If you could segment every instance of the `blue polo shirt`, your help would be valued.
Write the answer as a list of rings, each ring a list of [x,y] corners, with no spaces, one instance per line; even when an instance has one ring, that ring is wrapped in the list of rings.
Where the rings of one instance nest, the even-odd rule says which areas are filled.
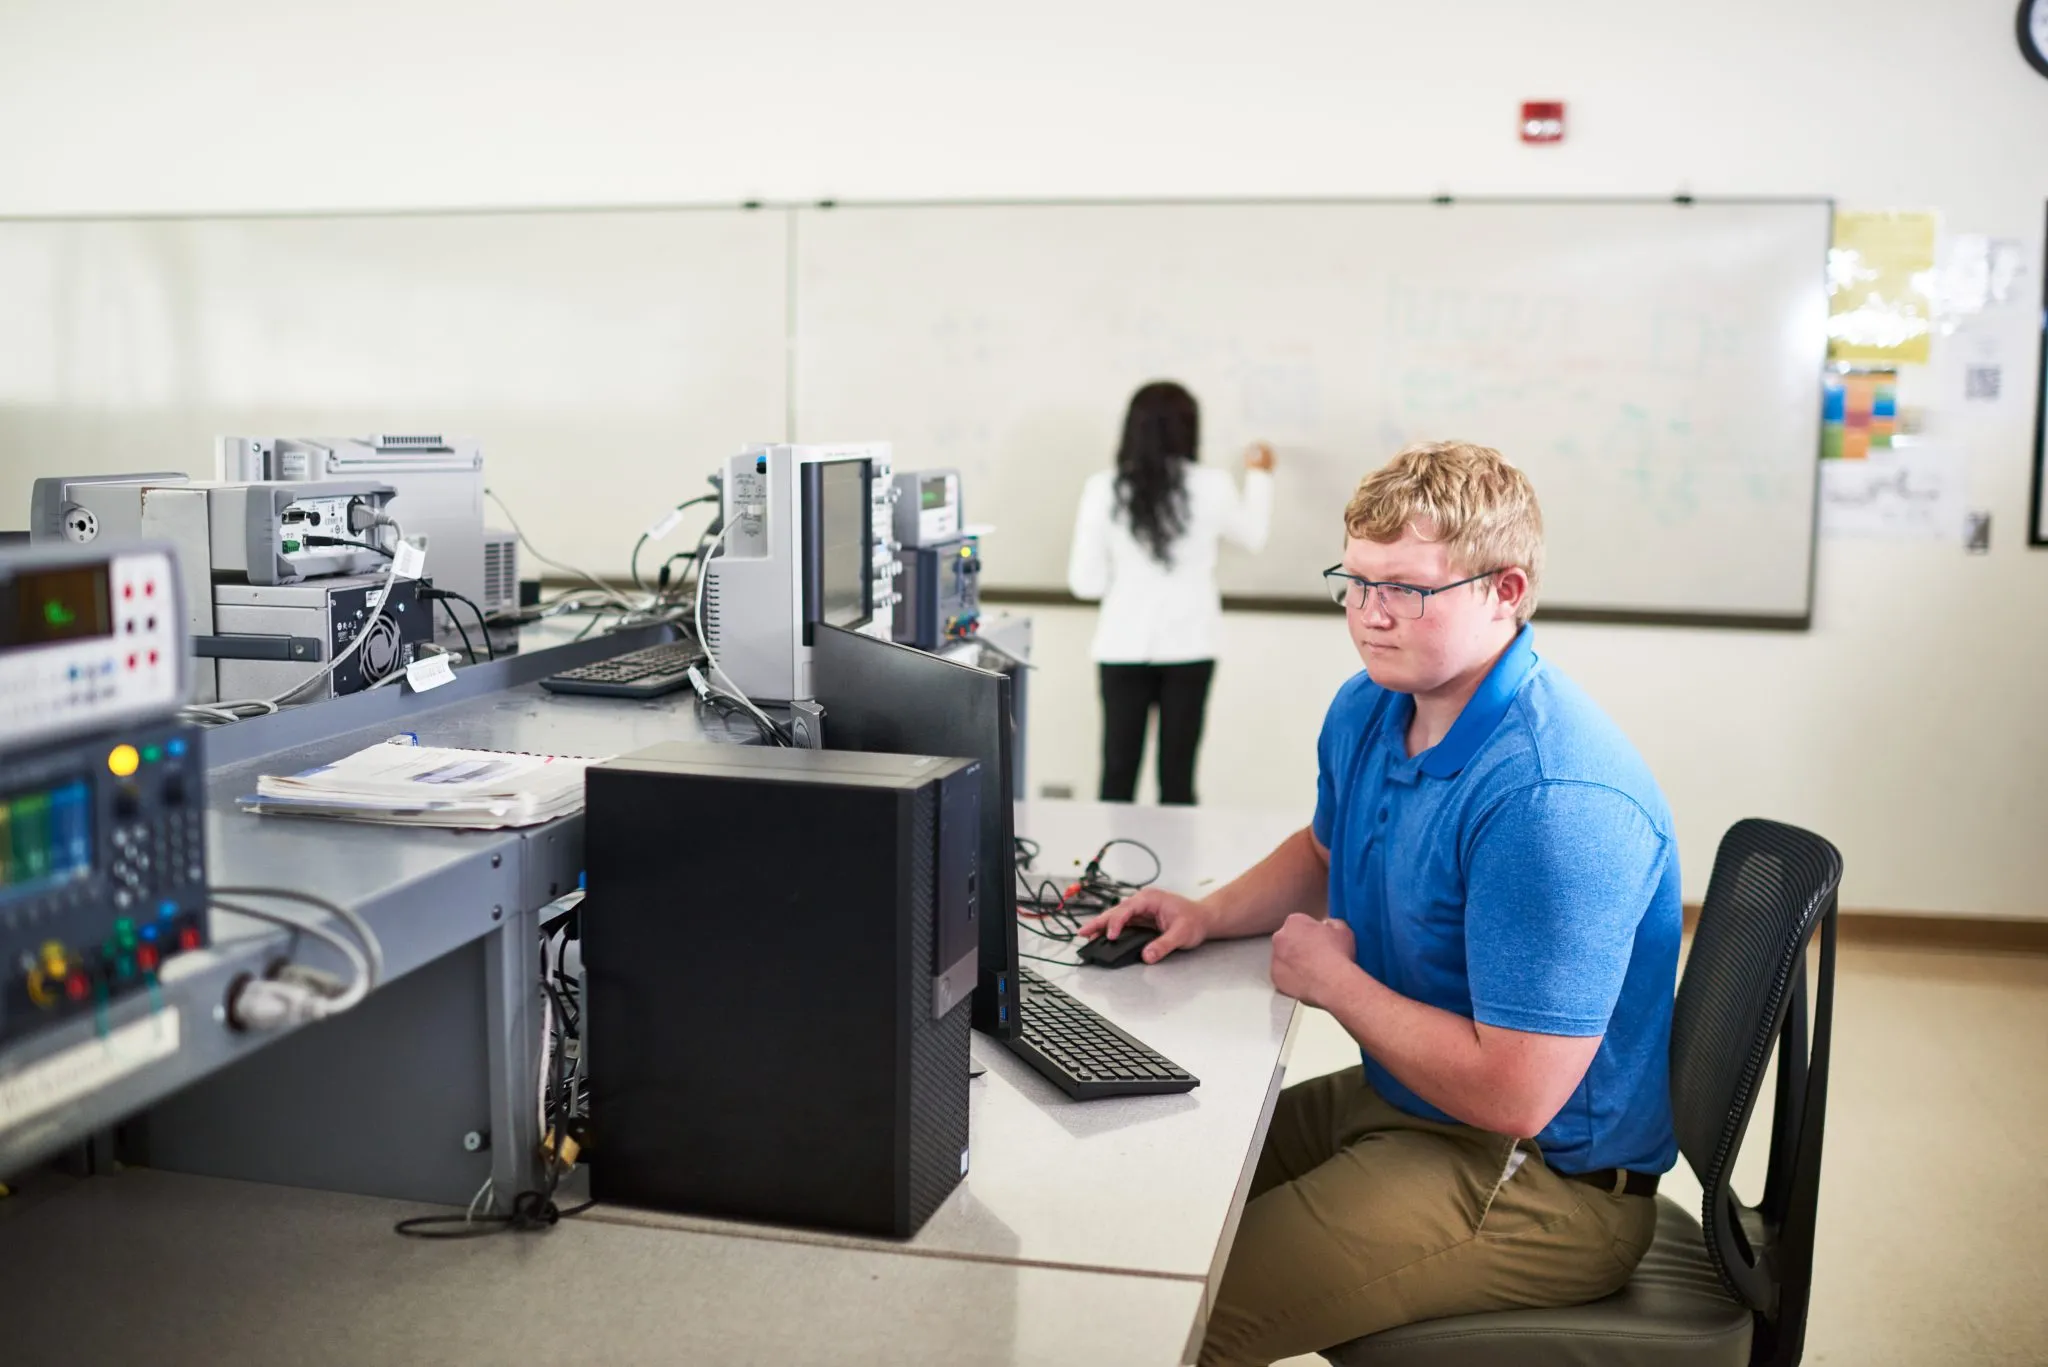
[[[1634,747],[1583,691],[1538,657],[1525,625],[1439,744],[1411,758],[1404,743],[1414,699],[1379,687],[1361,672],[1341,688],[1321,729],[1315,837],[1330,851],[1329,909],[1355,932],[1359,966],[1395,992],[1485,1024],[1532,1033],[1605,1037],[1577,1091],[1537,1138],[1546,1162],[1563,1173],[1618,1167],[1656,1174],[1672,1167],[1676,1153],[1669,1099],[1668,1053],[1681,924],[1681,886],[1672,819],[1658,787]],[[1453,1119],[1418,1097],[1365,1052],[1366,1077],[1381,1097],[1410,1114],[1440,1122]]]

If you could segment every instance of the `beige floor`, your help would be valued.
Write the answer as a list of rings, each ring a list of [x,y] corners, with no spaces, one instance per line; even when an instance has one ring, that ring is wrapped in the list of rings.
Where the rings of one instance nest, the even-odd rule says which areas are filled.
[[[1813,1298],[1805,1362],[1860,1367],[1948,1367],[1952,1364],[2048,1364],[2048,1044],[2048,957],[1917,951],[1851,945],[1841,951]],[[1357,1053],[1335,1022],[1318,1011],[1304,1022],[1288,1067],[1290,1082],[1351,1065]],[[1752,1201],[1761,1192],[1769,1091],[1737,1166],[1737,1191]],[[1700,1203],[1699,1185],[1683,1160],[1663,1189],[1693,1208]],[[1315,1367],[1320,1357],[1288,1358],[1286,1367]]]

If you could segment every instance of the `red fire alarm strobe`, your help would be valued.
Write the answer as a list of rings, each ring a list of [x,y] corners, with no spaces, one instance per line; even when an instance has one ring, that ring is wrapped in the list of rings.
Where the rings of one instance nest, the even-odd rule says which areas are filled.
[[[1524,102],[1521,108],[1520,135],[1523,142],[1529,144],[1548,144],[1562,142],[1564,135],[1565,103],[1556,101]]]

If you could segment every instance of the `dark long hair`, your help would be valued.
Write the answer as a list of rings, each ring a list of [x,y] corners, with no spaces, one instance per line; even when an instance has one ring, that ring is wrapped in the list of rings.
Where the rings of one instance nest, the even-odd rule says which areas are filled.
[[[1161,565],[1170,567],[1172,546],[1184,529],[1186,516],[1186,468],[1198,455],[1199,417],[1197,401],[1184,387],[1169,381],[1155,381],[1140,388],[1130,400],[1117,459],[1116,493],[1118,506],[1128,517],[1133,534]]]

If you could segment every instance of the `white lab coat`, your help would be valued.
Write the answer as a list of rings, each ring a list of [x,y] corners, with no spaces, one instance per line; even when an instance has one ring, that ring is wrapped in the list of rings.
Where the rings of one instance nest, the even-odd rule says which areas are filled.
[[[1127,518],[1117,507],[1114,471],[1101,471],[1089,478],[1080,501],[1071,548],[1068,585],[1075,597],[1102,602],[1091,654],[1098,663],[1185,663],[1216,658],[1222,605],[1214,573],[1221,539],[1253,552],[1263,549],[1269,534],[1273,481],[1268,471],[1246,470],[1241,494],[1229,472],[1190,464],[1186,472],[1187,514],[1183,531],[1172,547],[1171,567],[1162,566],[1132,533]]]

